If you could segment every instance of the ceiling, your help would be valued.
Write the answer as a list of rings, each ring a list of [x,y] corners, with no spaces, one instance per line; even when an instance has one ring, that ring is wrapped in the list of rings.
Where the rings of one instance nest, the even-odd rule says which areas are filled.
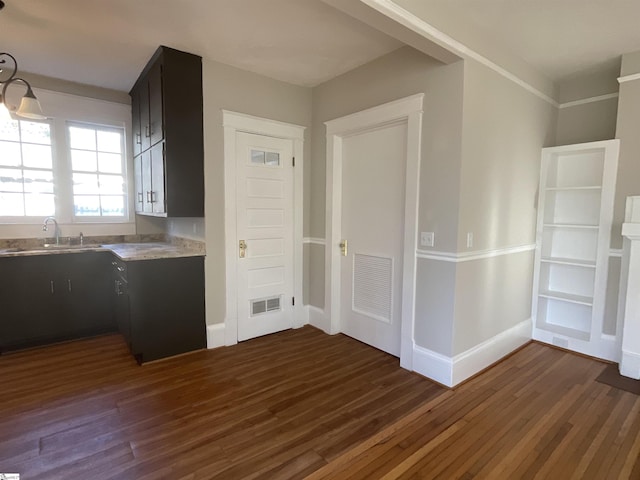
[[[336,10],[318,0],[6,0],[7,5],[0,13],[0,51],[8,51],[18,58],[21,70],[62,79],[124,91],[128,91],[157,46],[161,44],[188,51],[234,66],[302,86],[314,86],[400,47],[402,43]],[[443,8],[449,8],[476,25],[553,80],[559,80],[615,62],[622,53],[640,50],[640,0],[419,0]]]
[[[18,60],[21,71],[124,91],[128,91],[159,44],[166,45],[277,79],[304,86],[313,86],[359,66],[400,47],[401,43],[317,0],[17,0],[5,0],[6,6],[0,13],[0,50],[12,53]]]
[[[434,7],[451,9],[476,25],[548,77],[555,82],[589,71],[596,71],[618,61],[621,54],[640,50],[640,1],[636,0],[419,0]]]

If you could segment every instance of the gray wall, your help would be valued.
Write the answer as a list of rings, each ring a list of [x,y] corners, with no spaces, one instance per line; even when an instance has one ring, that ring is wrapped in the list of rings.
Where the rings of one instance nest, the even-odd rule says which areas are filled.
[[[311,89],[291,85],[219,63],[208,59],[203,59],[205,178],[205,233],[207,254],[205,268],[207,324],[223,323],[225,315],[225,282],[224,197],[224,153],[222,119],[223,109],[310,127],[311,123]],[[310,160],[310,133],[308,128],[305,138],[305,159]]]
[[[617,78],[620,72],[620,58],[611,62],[604,68],[595,72],[586,72],[561,81],[558,85],[559,99],[561,106],[559,110],[556,137],[556,145],[566,145],[611,139],[615,137],[618,98],[612,98],[570,106],[567,103],[618,93],[618,85]]]
[[[467,250],[467,233],[472,231],[474,239],[472,250],[483,250],[535,243],[536,203],[540,166],[540,148],[553,145],[555,133],[556,109],[551,105],[486,67],[469,59],[465,64],[463,145],[462,154],[460,229],[457,246],[458,252]]]
[[[313,89],[313,110],[310,224],[311,237],[324,237],[325,215],[325,121],[419,92],[425,92],[419,207],[419,231],[435,231],[435,247],[420,249],[454,253],[466,251],[466,232],[473,232],[475,243],[471,250],[487,250],[535,243],[536,193],[537,193],[541,148],[554,143],[557,111],[553,106],[471,59],[444,66],[410,48],[405,47]],[[524,253],[460,263],[420,258],[417,263],[415,342],[420,346],[451,357],[529,318],[532,286],[533,252]],[[313,246],[308,249],[310,270],[309,298],[311,304],[322,308],[323,282],[312,283],[322,278],[324,267],[324,248]]]
[[[555,107],[488,68],[472,60],[465,60],[464,97],[459,228],[457,252],[492,250],[535,243],[536,207],[541,148],[554,143],[557,114]],[[457,263],[456,275],[454,326],[452,354],[457,355],[530,318],[533,265],[533,251]],[[467,232],[473,233],[474,244],[467,249]],[[416,337],[416,342],[422,344],[426,339]]]
[[[320,85],[313,89],[312,157],[310,186],[310,236],[325,238],[325,218],[326,134],[324,122],[417,93],[424,93],[423,142],[421,166],[419,221],[422,229],[427,228],[436,232],[436,244],[455,244],[457,225],[458,184],[461,132],[462,94],[462,80],[463,66],[461,62],[446,66],[409,47],[405,47]],[[309,300],[311,305],[324,308],[324,250],[322,246],[313,245],[308,247],[310,271]]]
[[[620,84],[616,133],[616,138],[621,140],[615,201],[614,218],[612,229],[612,248],[622,248],[621,226],[623,222],[626,197],[640,194],[640,83],[640,79]],[[622,75],[630,75],[640,73],[640,51],[622,56]]]

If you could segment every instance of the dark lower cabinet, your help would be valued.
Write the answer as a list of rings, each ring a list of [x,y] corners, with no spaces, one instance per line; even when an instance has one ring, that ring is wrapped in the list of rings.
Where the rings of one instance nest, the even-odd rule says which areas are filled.
[[[204,291],[204,257],[191,257],[123,262],[109,252],[79,252],[77,253],[8,257],[0,258],[0,352],[46,344],[120,330],[139,364],[145,362],[206,347]]]
[[[110,283],[107,272],[111,254],[107,252],[84,252],[71,254],[41,255],[0,258],[0,306],[2,313],[0,324],[0,352],[114,331],[116,327],[113,318],[113,304],[108,294]]]
[[[134,356],[141,363],[195,350],[206,348],[204,282],[204,257],[187,257],[182,258],[159,259],[123,262],[119,260],[113,260],[113,275],[116,319],[119,329],[127,341]]]

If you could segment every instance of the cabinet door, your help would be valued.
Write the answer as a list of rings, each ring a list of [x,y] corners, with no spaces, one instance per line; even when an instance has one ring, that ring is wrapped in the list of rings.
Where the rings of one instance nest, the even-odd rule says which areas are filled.
[[[165,194],[165,156],[164,141],[151,148],[151,178],[152,190],[151,194],[152,210],[155,213],[166,213]]]
[[[111,293],[110,264],[111,255],[106,252],[85,252],[74,254],[66,255],[64,268],[66,273],[62,287],[67,298],[66,306],[71,328],[71,334],[76,337],[106,332],[115,330]]]
[[[0,305],[2,305],[2,318],[0,322],[0,350],[23,347],[45,343],[52,340],[61,338],[66,330],[65,324],[67,320],[61,307],[62,303],[58,291],[56,280],[56,259],[48,256],[31,256],[1,259],[2,277],[0,281]]]
[[[152,195],[152,174],[151,151],[147,150],[140,155],[141,169],[141,183],[143,195],[143,201],[142,212],[149,213],[153,212],[153,207],[151,195]]]
[[[142,171],[142,154],[135,156],[134,158],[134,188],[135,194],[134,198],[135,212],[138,213],[144,211],[144,193]]]
[[[140,95],[137,90],[132,92],[131,96],[132,102],[132,131],[133,153],[135,157],[140,154],[142,150],[142,130],[141,126],[140,103]]]
[[[131,347],[131,331],[129,305],[128,284],[119,276],[115,274],[114,281],[114,299],[115,317],[118,330],[123,336],[130,349]]]
[[[149,86],[147,80],[143,80],[141,83],[137,93],[139,99],[140,113],[141,139],[141,152],[149,149],[151,145],[151,135],[150,116],[149,107],[150,103],[149,96]]]
[[[151,69],[148,75],[149,97],[149,108],[150,138],[150,143],[152,146],[164,139],[164,127],[163,114],[164,110],[162,64],[159,60]]]
[[[183,258],[146,260],[131,262],[128,268],[130,317],[131,321],[131,350],[140,363],[199,349],[206,348],[206,341],[204,303],[204,257]]]

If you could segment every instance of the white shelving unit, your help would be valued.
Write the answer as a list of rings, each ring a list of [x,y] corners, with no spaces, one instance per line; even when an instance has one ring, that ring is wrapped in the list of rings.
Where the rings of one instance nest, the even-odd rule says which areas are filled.
[[[543,149],[540,181],[532,310],[534,339],[574,350],[589,355],[612,360],[617,358],[615,339],[603,334],[603,323],[608,267],[609,250],[619,146],[619,140],[596,142]]]

